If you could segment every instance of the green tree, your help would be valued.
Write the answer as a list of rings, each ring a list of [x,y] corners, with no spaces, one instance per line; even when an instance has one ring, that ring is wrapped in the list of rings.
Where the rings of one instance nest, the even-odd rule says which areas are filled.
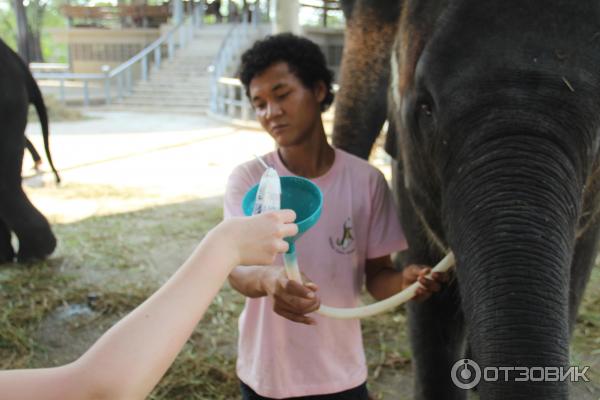
[[[35,39],[28,39],[34,41],[34,52],[41,52],[35,57],[28,56],[30,61],[46,60],[50,62],[67,62],[67,49],[65,44],[59,44],[55,42],[52,36],[47,34],[42,35],[43,30],[47,28],[66,27],[66,19],[60,12],[60,6],[64,4],[64,0],[29,0],[22,3],[25,9],[27,24],[30,34]],[[18,34],[17,19],[15,13],[15,0],[0,0],[0,37],[5,43],[18,52],[17,40]]]
[[[15,13],[17,25],[17,43],[18,51],[21,56],[27,63],[32,62],[43,62],[42,48],[41,43],[41,31],[43,27],[44,14],[49,0],[13,0],[12,5]]]
[[[16,22],[15,18],[14,13],[8,2],[0,0],[0,38],[10,47],[16,51]]]

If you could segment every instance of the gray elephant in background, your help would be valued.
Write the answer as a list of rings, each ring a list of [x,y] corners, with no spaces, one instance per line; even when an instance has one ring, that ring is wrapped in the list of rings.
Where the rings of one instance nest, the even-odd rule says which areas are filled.
[[[52,253],[56,245],[56,240],[46,219],[31,203],[22,189],[21,171],[26,139],[24,135],[27,119],[29,104],[33,103],[38,114],[42,128],[46,156],[59,184],[60,178],[53,164],[49,149],[48,134],[48,119],[45,105],[40,91],[28,68],[16,53],[0,40],[0,211],[0,263],[13,261],[15,256],[11,241],[11,232],[15,233],[19,242],[17,260],[21,262],[44,258]]]
[[[408,257],[410,263],[435,264],[448,251],[454,251],[457,261],[456,279],[446,289],[426,302],[409,306],[409,324],[415,374],[415,398],[433,400],[465,399],[467,393],[452,382],[450,369],[464,356],[467,343],[470,357],[481,367],[569,367],[569,343],[581,300],[598,250],[600,226],[600,2],[589,0],[515,0],[493,1],[467,0],[349,0],[341,2],[348,22],[334,126],[334,145],[366,158],[386,119],[390,122],[386,147],[394,159],[394,189],[398,196],[401,217],[410,248]],[[569,398],[568,381],[518,381],[519,374],[511,370],[508,381],[481,381],[478,387],[481,399],[561,400]]]

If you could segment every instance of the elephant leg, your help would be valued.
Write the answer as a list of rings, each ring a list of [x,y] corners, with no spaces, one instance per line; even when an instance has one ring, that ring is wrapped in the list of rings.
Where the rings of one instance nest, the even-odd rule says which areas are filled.
[[[15,233],[19,242],[19,248],[17,258],[18,262],[26,262],[44,258],[53,252],[56,246],[56,239],[52,232],[48,222],[44,216],[37,210],[29,200],[20,187],[7,193],[9,191],[0,191],[0,216]]]
[[[15,254],[11,242],[11,233],[4,221],[0,220],[0,263],[13,262]]]
[[[468,392],[454,385],[451,374],[452,366],[459,360],[463,358],[464,352],[464,324],[458,296],[458,289],[455,281],[442,292],[433,296],[428,300],[422,303],[412,302],[408,307],[409,313],[410,339],[413,353],[412,359],[415,376],[414,399],[421,400],[465,400]]]
[[[422,303],[410,302],[408,306],[409,330],[412,353],[413,369],[415,373],[414,399],[423,400],[466,400],[466,391],[458,388],[453,384],[451,377],[452,366],[459,360],[464,358],[464,325],[457,282],[453,280],[443,290]],[[392,170],[394,194],[399,205],[402,224],[409,246],[405,264],[420,264],[433,265],[442,259],[443,255],[433,245],[423,228],[412,205],[405,188],[401,162],[394,161]]]
[[[5,116],[6,125],[2,126],[0,148],[0,219],[4,221],[9,230],[15,232],[19,242],[19,247],[17,259],[21,262],[44,258],[52,252],[56,245],[56,240],[45,217],[31,203],[24,192],[21,185],[21,172],[25,143],[24,133],[26,122],[26,115],[27,107],[20,108],[16,106],[11,118],[1,113],[8,113],[7,109],[0,111],[0,117]]]
[[[577,313],[580,304],[595,261],[596,255],[598,251],[598,245],[600,241],[600,219],[597,219],[595,223],[591,224],[587,230],[577,241],[571,266],[569,300],[569,324],[570,332],[572,333],[576,323]]]

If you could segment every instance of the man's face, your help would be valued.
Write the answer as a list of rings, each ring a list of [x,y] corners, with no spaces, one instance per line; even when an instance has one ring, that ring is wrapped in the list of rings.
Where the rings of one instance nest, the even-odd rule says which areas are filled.
[[[290,71],[287,63],[281,62],[272,65],[252,79],[249,86],[249,91],[251,102],[256,112],[257,118],[261,125],[274,139],[279,147],[298,145],[311,136],[320,120],[320,104],[325,96],[325,85],[321,83],[313,89],[305,87],[299,78]]]

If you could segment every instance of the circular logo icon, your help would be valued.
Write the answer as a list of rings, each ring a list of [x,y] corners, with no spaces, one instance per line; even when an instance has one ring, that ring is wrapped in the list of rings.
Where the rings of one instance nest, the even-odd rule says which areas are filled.
[[[451,377],[454,384],[459,388],[466,390],[474,388],[481,380],[481,370],[478,364],[472,360],[468,359],[461,359],[454,364],[451,371]]]

